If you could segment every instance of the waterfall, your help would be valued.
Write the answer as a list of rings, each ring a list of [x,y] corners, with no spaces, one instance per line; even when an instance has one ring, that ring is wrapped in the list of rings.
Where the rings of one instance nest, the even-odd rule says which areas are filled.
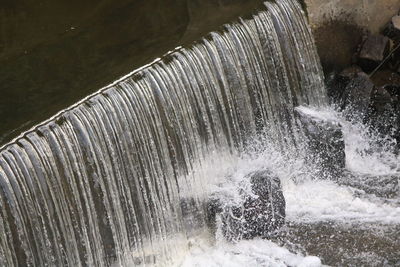
[[[187,247],[189,238],[207,231],[204,200],[207,196],[207,182],[214,177],[205,177],[200,170],[207,158],[218,157],[218,152],[241,154],[249,140],[262,134],[266,127],[282,136],[288,135],[289,128],[279,126],[293,117],[293,107],[300,104],[319,106],[326,103],[322,72],[312,36],[300,4],[290,0],[265,1],[265,8],[251,16],[227,25],[188,47],[180,47],[148,65],[128,75],[25,133],[0,150],[0,266],[95,266],[156,264],[172,264]]]

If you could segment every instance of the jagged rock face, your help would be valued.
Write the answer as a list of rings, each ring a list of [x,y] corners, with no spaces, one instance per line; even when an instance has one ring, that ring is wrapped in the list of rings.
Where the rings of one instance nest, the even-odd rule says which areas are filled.
[[[216,199],[210,202],[209,207],[213,211],[212,219],[217,212],[220,215],[222,232],[225,238],[230,241],[238,241],[242,239],[250,239],[256,237],[268,238],[269,234],[283,226],[285,222],[285,201],[281,186],[280,179],[267,170],[251,173],[244,180],[250,181],[251,187],[251,192],[239,191],[241,201],[237,202],[226,202],[226,200]]]

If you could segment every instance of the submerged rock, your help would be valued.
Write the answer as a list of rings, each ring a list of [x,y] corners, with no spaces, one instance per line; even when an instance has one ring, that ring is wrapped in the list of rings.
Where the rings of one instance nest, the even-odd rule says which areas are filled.
[[[269,234],[284,225],[285,221],[285,200],[282,191],[280,179],[267,170],[250,173],[244,180],[250,182],[250,188],[249,192],[238,188],[239,191],[240,201],[231,201],[214,197],[209,203],[209,219],[215,218],[216,214],[219,214],[221,221],[221,227],[222,233],[227,240],[232,241],[237,241],[243,239],[250,239],[257,237],[268,238]]]
[[[307,143],[308,153],[306,159],[312,166],[316,167],[317,175],[321,178],[331,178],[335,179],[342,174],[345,167],[345,145],[341,125],[336,121],[332,119],[322,118],[318,117],[314,114],[307,112],[307,109],[303,108],[296,108],[295,113],[298,119],[299,124],[305,135]]]

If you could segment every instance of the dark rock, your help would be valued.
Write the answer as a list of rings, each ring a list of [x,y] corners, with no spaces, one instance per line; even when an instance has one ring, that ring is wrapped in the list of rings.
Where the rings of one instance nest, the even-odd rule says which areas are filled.
[[[345,68],[339,75],[339,77],[345,81],[349,82],[350,81],[358,75],[356,74],[363,72],[361,68],[357,65],[352,65],[352,66]]]
[[[381,112],[384,110],[385,110],[388,105],[391,106],[392,104],[392,97],[391,95],[385,87],[381,87],[376,89],[375,89],[371,97],[371,103],[374,108],[377,112]]]
[[[398,15],[397,15],[393,17],[392,18],[391,20],[386,27],[383,32],[386,36],[396,41],[400,41],[400,16]]]
[[[359,59],[359,65],[366,71],[371,71],[375,69],[385,58],[389,54],[390,45],[389,38],[385,36],[381,35],[370,35],[364,43],[360,52]]]
[[[380,175],[376,176],[370,175],[357,175],[350,173],[346,173],[348,174],[342,176],[338,183],[342,185],[350,186],[361,190],[368,194],[373,194],[380,197],[391,198],[396,198],[400,197],[400,182],[399,184],[400,179],[399,175]]]
[[[343,93],[343,104],[342,109],[346,109],[345,115],[352,117],[364,118],[368,111],[370,103],[370,97],[372,92],[375,87],[373,83],[370,79],[368,75],[362,72],[358,72],[355,76],[347,85]]]
[[[362,72],[361,68],[357,65],[353,65],[345,69],[341,72],[337,74],[337,73],[332,74],[328,81],[327,80],[328,88],[328,94],[330,101],[331,104],[334,104],[340,107],[344,105],[343,98],[345,89],[350,81],[354,78],[356,77],[357,73]]]
[[[384,86],[388,84],[396,85],[400,86],[400,75],[397,73],[387,69],[385,70],[380,70],[375,73],[371,78],[371,81],[376,85],[374,86],[380,87]]]
[[[331,73],[326,77],[327,91],[329,102],[330,104],[337,105],[340,103],[343,95],[344,90],[347,85],[347,83],[342,81],[339,76],[339,74],[332,72],[334,73]]]
[[[400,86],[392,85],[386,85],[379,88],[374,91],[371,98],[371,110],[369,118],[370,124],[374,130],[384,137],[395,138],[398,142],[400,139],[400,107],[399,100]]]
[[[308,112],[303,108],[296,108],[295,111],[298,118],[299,124],[303,131],[307,140],[308,155],[306,159],[313,167],[313,171],[316,171],[316,175],[320,178],[337,179],[342,173],[345,167],[345,145],[341,125],[337,122],[331,119],[321,118]]]
[[[400,85],[390,84],[386,84],[388,85],[384,85],[383,88],[388,91],[392,98],[392,100],[395,104],[399,102],[397,101],[400,101]]]
[[[381,87],[376,90],[373,94],[372,99],[372,109],[371,114],[369,117],[370,123],[373,129],[377,130],[380,135],[384,136],[392,136],[396,129],[394,128],[396,119],[395,112],[392,101],[392,98],[390,94],[385,88]]]
[[[392,48],[390,56],[388,60],[388,65],[391,70],[398,75],[400,74],[400,41],[391,41],[392,43]]]
[[[225,200],[215,198],[210,201],[209,208],[211,212],[211,217],[220,214],[222,225],[222,232],[225,238],[230,241],[237,241],[243,239],[250,239],[256,237],[268,238],[271,233],[285,224],[285,200],[282,191],[280,179],[267,170],[263,170],[248,175],[243,181],[250,181],[251,192],[247,192],[238,189],[240,197],[240,204],[234,204],[235,202],[230,203]]]

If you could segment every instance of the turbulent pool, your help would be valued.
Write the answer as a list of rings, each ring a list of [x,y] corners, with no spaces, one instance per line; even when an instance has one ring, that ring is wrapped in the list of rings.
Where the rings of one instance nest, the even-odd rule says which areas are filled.
[[[400,241],[398,237],[400,229],[400,189],[399,185],[400,171],[400,157],[392,151],[393,145],[391,141],[370,133],[367,125],[344,119],[342,115],[332,108],[322,109],[303,108],[306,112],[316,115],[322,120],[336,120],[342,124],[346,148],[346,174],[337,181],[325,180],[315,176],[298,153],[284,153],[273,145],[264,145],[261,153],[232,161],[226,161],[225,170],[241,177],[246,173],[265,167],[274,170],[282,180],[286,204],[287,225],[272,236],[270,240],[247,240],[234,244],[226,242],[222,236],[217,236],[215,243],[202,243],[195,240],[191,249],[182,266],[321,266],[325,265],[342,266],[392,266],[400,263]],[[388,196],[381,196],[386,187],[390,188],[392,193]],[[388,184],[386,177],[392,177]],[[371,189],[371,184],[379,185]]]

